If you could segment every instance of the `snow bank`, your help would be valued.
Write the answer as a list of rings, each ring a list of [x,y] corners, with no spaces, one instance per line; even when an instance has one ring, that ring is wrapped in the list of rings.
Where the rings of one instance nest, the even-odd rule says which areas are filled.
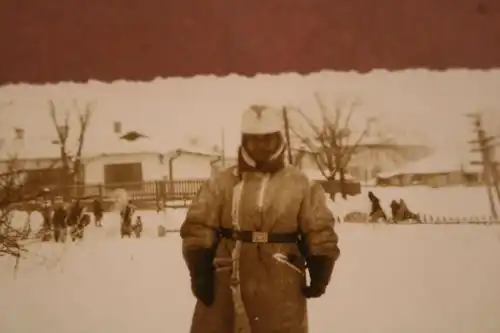
[[[331,287],[323,298],[310,301],[310,331],[316,333],[402,333],[468,333],[473,332],[500,333],[500,320],[498,313],[500,306],[500,257],[500,228],[493,226],[471,226],[417,225],[413,226],[340,224],[336,227],[340,235],[342,255],[337,265]],[[86,239],[81,243],[55,244],[38,244],[32,247],[33,255],[21,263],[15,279],[7,260],[1,260],[0,281],[0,332],[30,333],[35,332],[68,333],[109,332],[187,332],[194,304],[189,287],[188,274],[182,259],[179,235],[173,232],[164,238],[122,239],[106,236],[107,230],[92,227]]]

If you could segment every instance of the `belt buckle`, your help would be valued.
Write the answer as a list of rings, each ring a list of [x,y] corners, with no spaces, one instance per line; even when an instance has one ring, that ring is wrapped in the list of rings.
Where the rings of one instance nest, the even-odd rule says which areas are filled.
[[[266,232],[252,232],[252,243],[268,243],[268,233]]]

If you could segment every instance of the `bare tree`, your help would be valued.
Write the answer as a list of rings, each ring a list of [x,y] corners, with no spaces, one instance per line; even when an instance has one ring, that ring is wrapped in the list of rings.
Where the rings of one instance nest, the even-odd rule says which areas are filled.
[[[343,101],[339,101],[334,105],[333,109],[328,108],[319,95],[316,93],[315,98],[320,110],[320,117],[318,122],[298,108],[297,112],[301,117],[301,121],[295,124],[290,124],[290,130],[296,139],[297,137],[303,148],[299,150],[298,158],[302,158],[306,152],[311,153],[314,157],[317,166],[323,176],[328,180],[339,180],[341,194],[344,199],[347,197],[346,188],[346,169],[360,144],[369,131],[367,125],[359,134],[354,134],[351,128],[351,121],[354,114],[360,104],[360,100],[354,99]],[[302,125],[306,124],[306,130]],[[295,160],[295,164],[299,163]]]
[[[3,161],[5,167],[2,173],[0,173],[0,257],[5,256],[11,256],[16,258],[16,268],[22,255],[27,252],[27,247],[30,239],[38,239],[38,235],[31,232],[32,231],[29,223],[29,213],[26,221],[20,226],[15,219],[15,212],[24,209],[28,205],[44,196],[44,190],[31,191],[25,185],[25,176],[27,171],[24,167],[24,163],[19,159],[17,155],[13,154]]]
[[[71,113],[68,111],[64,111],[62,119],[59,119],[57,115],[57,108],[54,102],[50,99],[49,104],[50,115],[57,134],[57,140],[53,142],[59,145],[60,153],[60,161],[62,166],[64,178],[63,185],[66,190],[63,195],[66,197],[71,196],[70,189],[80,182],[83,174],[83,165],[82,156],[86,135],[93,111],[95,107],[95,103],[89,102],[82,106],[75,100],[73,102],[73,108],[77,115],[78,121],[76,140],[76,148],[72,150],[70,146],[72,143],[69,139],[73,131],[70,122],[70,117]]]

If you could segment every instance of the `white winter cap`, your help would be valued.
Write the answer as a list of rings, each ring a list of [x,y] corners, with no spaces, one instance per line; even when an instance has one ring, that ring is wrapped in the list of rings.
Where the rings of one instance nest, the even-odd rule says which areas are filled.
[[[283,122],[282,115],[279,109],[274,108],[269,106],[261,105],[253,105],[243,112],[241,124],[241,130],[242,134],[268,134],[282,131],[283,127]]]

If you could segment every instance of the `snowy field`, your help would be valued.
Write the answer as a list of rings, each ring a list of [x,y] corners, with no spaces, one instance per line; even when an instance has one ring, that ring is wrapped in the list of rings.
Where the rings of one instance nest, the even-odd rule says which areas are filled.
[[[500,227],[495,225],[370,225],[345,223],[337,226],[342,254],[337,265],[331,285],[323,299],[309,301],[310,333],[404,333],[500,333]],[[106,214],[101,229],[90,226],[83,242],[62,244],[38,243],[30,246],[30,254],[14,272],[12,260],[0,259],[0,332],[30,333],[147,332],[188,332],[194,301],[190,293],[188,274],[182,259],[179,235],[171,232],[164,238],[156,238],[156,228],[160,223],[175,230],[183,220],[185,210],[170,210],[166,215],[140,211],[146,227],[142,239],[120,239],[117,213]],[[465,194],[455,191],[441,196],[461,201],[446,201],[440,206],[468,215],[484,215],[487,211],[487,204],[479,205],[478,193],[472,194],[465,201]],[[412,200],[411,195],[403,196],[411,208],[430,207],[443,216],[449,213]],[[375,193],[383,200],[390,199],[396,194],[377,189]],[[343,205],[337,204],[332,209],[342,210],[351,207],[352,202]],[[463,206],[469,207],[472,213],[468,212]]]
[[[367,196],[368,191],[372,191],[381,200],[381,204],[386,213],[390,214],[390,203],[393,199],[397,201],[402,198],[411,210],[424,216],[459,218],[468,217],[489,217],[490,213],[487,193],[485,187],[463,187],[459,186],[444,188],[432,188],[421,186],[416,186],[412,187],[366,187],[362,188],[362,194],[345,201],[339,199],[336,203],[331,205],[332,210],[336,215],[341,216],[353,211],[369,212],[370,206]]]

